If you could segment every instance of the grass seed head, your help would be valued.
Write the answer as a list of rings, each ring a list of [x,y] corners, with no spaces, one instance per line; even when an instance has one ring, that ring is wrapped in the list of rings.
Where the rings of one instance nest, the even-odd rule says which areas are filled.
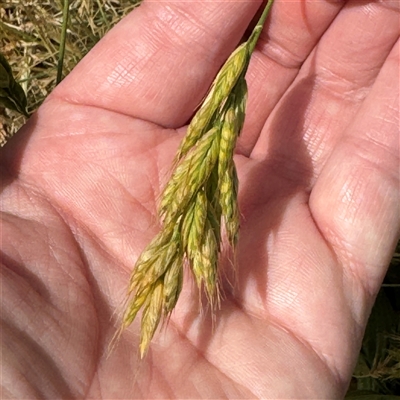
[[[233,52],[217,75],[211,87],[209,92],[201,106],[190,123],[186,134],[181,144],[176,157],[176,162],[183,158],[197,142],[207,131],[211,122],[215,116],[215,114],[227,98],[236,84],[247,68],[250,56],[245,42]]]
[[[175,157],[175,169],[161,196],[158,214],[162,223],[162,231],[150,244],[139,258],[132,274],[129,296],[133,296],[125,315],[124,326],[128,325],[136,315],[139,309],[143,307],[141,330],[140,351],[142,358],[146,352],[160,320],[169,316],[176,304],[182,287],[184,264],[188,264],[199,289],[204,291],[212,307],[219,303],[218,276],[218,261],[220,254],[222,235],[220,226],[224,223],[228,241],[234,247],[237,241],[239,226],[239,214],[237,201],[238,183],[233,157],[235,145],[244,123],[247,92],[245,77],[251,54],[260,32],[260,27],[265,19],[266,11],[247,42],[241,44],[228,59],[217,75],[205,99],[193,118]],[[270,7],[270,1],[266,7]]]
[[[178,165],[162,196],[159,212],[160,217],[164,220],[165,226],[173,222],[176,217],[186,211],[188,204],[200,189],[204,183],[209,177],[218,158],[219,148],[219,136],[220,126],[213,128],[199,140],[196,145]]]

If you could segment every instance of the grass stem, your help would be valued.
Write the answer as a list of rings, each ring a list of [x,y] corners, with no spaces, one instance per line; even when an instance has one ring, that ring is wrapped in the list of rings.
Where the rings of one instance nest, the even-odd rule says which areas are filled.
[[[63,13],[63,19],[61,35],[59,53],[57,69],[57,73],[56,84],[60,83],[62,79],[63,66],[64,62],[65,49],[66,39],[66,35],[69,17],[69,0],[64,0]]]
[[[275,0],[268,0],[268,1],[257,24],[248,40],[248,46],[250,55],[254,50],[258,40],[261,33],[266,20],[274,1]]]

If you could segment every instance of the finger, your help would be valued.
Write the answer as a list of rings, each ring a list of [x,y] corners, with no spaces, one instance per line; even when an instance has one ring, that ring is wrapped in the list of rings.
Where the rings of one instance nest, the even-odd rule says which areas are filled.
[[[298,171],[307,168],[313,174],[313,178],[317,177],[330,153],[340,139],[343,131],[353,119],[371,88],[385,60],[399,36],[398,12],[390,2],[355,4],[351,2],[343,8],[322,38],[315,50],[304,65],[286,95],[281,101],[254,149],[252,156],[256,158],[264,158],[267,153],[280,160],[285,164],[288,160],[299,165]]]
[[[145,1],[145,2],[123,20],[107,34],[53,93],[71,102],[105,108],[170,127],[178,127],[184,124],[202,99],[219,68],[237,44],[262,1],[253,1],[239,2],[230,0],[221,2],[197,1],[178,2],[164,1]]]
[[[249,86],[249,95],[245,125],[238,144],[238,152],[245,155],[250,154],[259,136],[264,123],[271,112],[297,75],[301,66],[343,6],[344,2],[317,1],[309,0],[294,2],[288,2],[276,0],[272,9],[269,21],[261,36],[252,58],[246,78]]]
[[[374,296],[377,292],[384,276],[392,253],[400,232],[399,200],[399,74],[399,41],[389,55],[369,95],[324,167],[311,195],[310,206],[315,220],[320,230],[334,250],[343,268],[344,282],[348,284],[349,294],[355,296],[356,287],[363,289],[368,301],[367,303],[353,302],[354,314],[359,320],[363,320]]]
[[[272,318],[311,346],[333,372],[339,382],[345,385],[351,373],[372,301],[382,280],[400,230],[399,205],[399,122],[398,118],[399,92],[392,87],[399,88],[399,52],[397,44],[384,65],[370,93],[322,171],[309,197],[297,182],[283,180],[280,168],[268,163],[250,162],[243,180],[241,210],[243,215],[238,263],[252,268],[238,268],[239,297],[244,307],[260,317]],[[251,249],[247,254],[240,250]]]

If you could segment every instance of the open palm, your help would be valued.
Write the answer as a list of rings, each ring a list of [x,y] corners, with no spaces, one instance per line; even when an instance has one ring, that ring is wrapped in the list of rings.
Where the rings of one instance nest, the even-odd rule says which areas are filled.
[[[240,185],[241,226],[235,285],[227,262],[223,274],[224,297],[214,325],[207,310],[200,312],[197,290],[188,275],[182,295],[168,325],[157,334],[145,361],[138,363],[138,322],[127,330],[108,358],[108,345],[120,322],[118,316],[131,270],[140,252],[157,231],[156,204],[187,121],[204,96],[216,72],[243,35],[261,2],[149,1],[128,16],[105,37],[53,93],[1,155],[2,193],[2,310],[3,398],[207,398],[340,398],[344,394],[355,362],[366,321],[399,232],[398,200],[398,89],[399,31],[397,2],[286,2],[277,0],[248,72],[249,98],[246,121],[236,155]]]

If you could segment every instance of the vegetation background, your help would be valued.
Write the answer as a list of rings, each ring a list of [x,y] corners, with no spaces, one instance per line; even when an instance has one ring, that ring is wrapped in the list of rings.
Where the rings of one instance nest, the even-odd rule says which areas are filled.
[[[70,0],[69,13],[68,21],[63,13],[64,0],[0,0],[0,50],[11,66],[15,79],[19,82],[27,96],[27,110],[30,114],[39,106],[56,85],[60,46],[63,42],[62,35],[63,22],[67,21],[67,31],[65,43],[65,56],[62,64],[64,77],[79,61],[105,34],[113,26],[125,15],[140,4],[140,0]],[[357,400],[383,400],[400,399],[400,360],[400,241],[371,315],[365,334],[357,366],[355,370],[347,398]],[[0,148],[24,123],[27,118],[17,112],[5,108],[0,105]]]

